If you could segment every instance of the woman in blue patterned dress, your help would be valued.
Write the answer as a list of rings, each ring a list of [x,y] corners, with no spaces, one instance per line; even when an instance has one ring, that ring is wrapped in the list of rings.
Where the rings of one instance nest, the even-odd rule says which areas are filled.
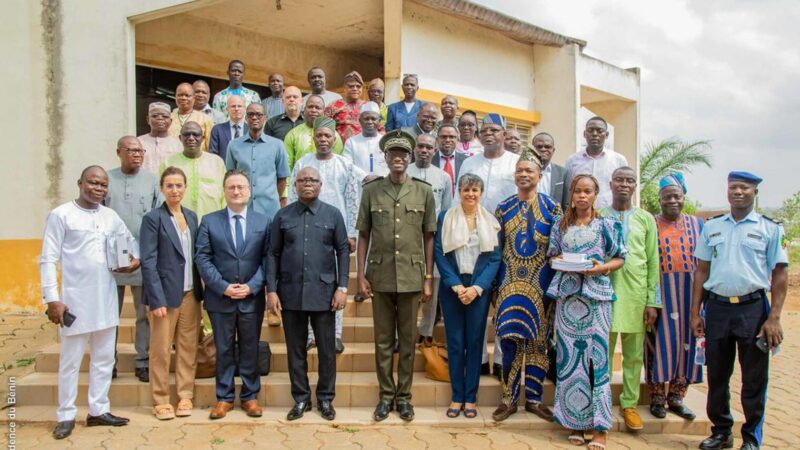
[[[570,188],[570,203],[563,216],[556,218],[551,231],[548,257],[557,258],[566,252],[587,254],[595,266],[584,272],[557,272],[549,286],[546,296],[556,299],[555,330],[557,345],[557,380],[554,407],[554,420],[571,431],[569,441],[581,446],[584,442],[583,430],[595,430],[589,449],[599,450],[605,447],[606,435],[612,424],[611,406],[610,371],[608,365],[608,340],[612,314],[612,302],[616,299],[608,274],[623,265],[625,252],[621,227],[609,219],[600,217],[593,204],[600,190],[597,180],[591,175],[577,175],[572,181]]]

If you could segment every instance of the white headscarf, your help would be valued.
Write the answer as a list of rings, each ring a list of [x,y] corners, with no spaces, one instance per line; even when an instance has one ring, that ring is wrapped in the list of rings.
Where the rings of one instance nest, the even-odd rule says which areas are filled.
[[[468,244],[470,233],[466,216],[460,203],[449,209],[446,213],[443,221],[442,238],[443,252],[446,254]],[[497,234],[501,227],[497,219],[482,206],[479,203],[476,212],[476,227],[478,235],[480,251],[485,252],[493,251],[498,244],[498,238]]]

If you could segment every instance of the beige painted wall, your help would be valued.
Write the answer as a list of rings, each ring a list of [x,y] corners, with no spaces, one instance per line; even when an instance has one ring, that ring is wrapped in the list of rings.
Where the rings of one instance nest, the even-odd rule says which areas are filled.
[[[317,64],[325,69],[330,89],[340,89],[345,74],[353,70],[358,70],[366,80],[383,75],[383,69],[378,58],[328,49],[317,45],[300,44],[289,40],[232,27],[194,16],[182,14],[143,23],[136,26],[136,55],[137,63],[150,66],[222,78],[227,78],[226,71],[228,62],[234,58],[243,60],[247,66],[246,81],[265,85],[269,73],[277,71],[283,74],[287,85],[294,84],[308,90],[307,70]]]
[[[461,96],[525,110],[535,110],[534,67],[534,55],[530,46],[516,42],[497,33],[411,2],[404,2],[402,38],[402,73],[418,73],[422,88]]]

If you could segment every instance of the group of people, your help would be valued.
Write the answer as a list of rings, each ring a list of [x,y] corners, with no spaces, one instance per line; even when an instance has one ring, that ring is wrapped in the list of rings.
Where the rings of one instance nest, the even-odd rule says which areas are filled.
[[[107,392],[115,371],[115,338],[126,285],[131,287],[136,313],[136,377],[150,385],[155,417],[165,420],[192,414],[196,357],[203,307],[208,314],[216,347],[216,403],[209,418],[222,419],[235,405],[234,373],[241,377],[240,404],[248,416],[261,417],[258,343],[265,314],[270,325],[283,325],[294,402],[286,418],[294,421],[313,408],[306,363],[308,349],[318,347],[317,407],[324,419],[335,419],[336,353],[343,352],[342,323],[348,292],[350,254],[356,252],[357,300],[373,302],[375,357],[380,397],[372,417],[384,421],[394,409],[406,422],[415,418],[411,399],[415,344],[432,346],[434,324],[443,317],[452,397],[445,416],[476,418],[480,375],[495,374],[503,389],[492,418],[499,422],[516,413],[523,390],[525,410],[568,429],[571,443],[601,450],[612,425],[611,369],[618,339],[622,350],[623,388],[618,402],[628,430],[644,428],[637,408],[643,369],[650,394],[650,413],[662,419],[669,411],[691,421],[696,415],[683,404],[688,385],[703,381],[696,351],[705,348],[709,389],[708,413],[714,433],[700,445],[707,450],[733,446],[728,384],[737,347],[743,368],[744,448],[758,448],[761,442],[770,349],[781,344],[780,314],[785,296],[788,263],[782,226],[753,210],[760,178],[744,171],[728,175],[730,213],[704,221],[682,212],[687,187],[681,173],[669,173],[658,184],[662,213],[655,216],[633,205],[638,176],[622,155],[607,147],[608,125],[602,117],[591,117],[584,130],[586,145],[560,166],[552,162],[556,147],[553,135],[538,132],[527,145],[499,113],[459,112],[457,98],[446,95],[438,106],[415,99],[420,80],[409,74],[402,79],[403,100],[386,106],[380,78],[367,83],[368,100],[362,99],[365,81],[356,71],[344,76],[345,97],[327,90],[325,72],[317,66],[308,71],[309,95],[284,84],[281,74],[269,75],[270,98],[243,87],[244,63],[234,59],[228,67],[230,85],[212,98],[206,82],[182,83],[176,89],[176,110],[161,101],[148,105],[148,135],[121,137],[116,147],[120,168],[87,167],[79,177],[79,197],[54,209],[48,217],[40,262],[43,294],[50,320],[62,326],[56,439],[71,435],[75,423],[78,374],[86,344],[91,348],[88,425],[124,425],[128,420],[111,414]],[[170,355],[174,346],[178,403],[173,407],[169,395]],[[543,382],[549,376],[556,385],[553,408],[543,403]],[[495,335],[492,362],[487,347],[490,309]],[[579,270],[555,270],[577,260],[585,265]],[[393,353],[399,353],[396,380],[393,373]],[[56,269],[61,264],[61,292]]]

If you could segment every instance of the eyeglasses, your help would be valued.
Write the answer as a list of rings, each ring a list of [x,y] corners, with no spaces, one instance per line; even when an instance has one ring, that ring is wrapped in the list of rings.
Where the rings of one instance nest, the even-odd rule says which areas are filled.
[[[181,135],[183,138],[187,138],[191,137],[200,138],[203,136],[202,132],[194,132],[188,131],[190,132],[182,132]]]
[[[247,117],[252,118],[260,118],[264,116],[265,115],[264,113],[256,112],[247,112],[246,115]]]
[[[142,148],[131,148],[121,147],[120,150],[125,150],[128,154],[132,155],[137,154],[142,155],[146,153],[146,150]]]
[[[303,178],[299,179],[296,179],[296,183],[302,185],[316,185],[320,183],[320,179],[312,178]]]

